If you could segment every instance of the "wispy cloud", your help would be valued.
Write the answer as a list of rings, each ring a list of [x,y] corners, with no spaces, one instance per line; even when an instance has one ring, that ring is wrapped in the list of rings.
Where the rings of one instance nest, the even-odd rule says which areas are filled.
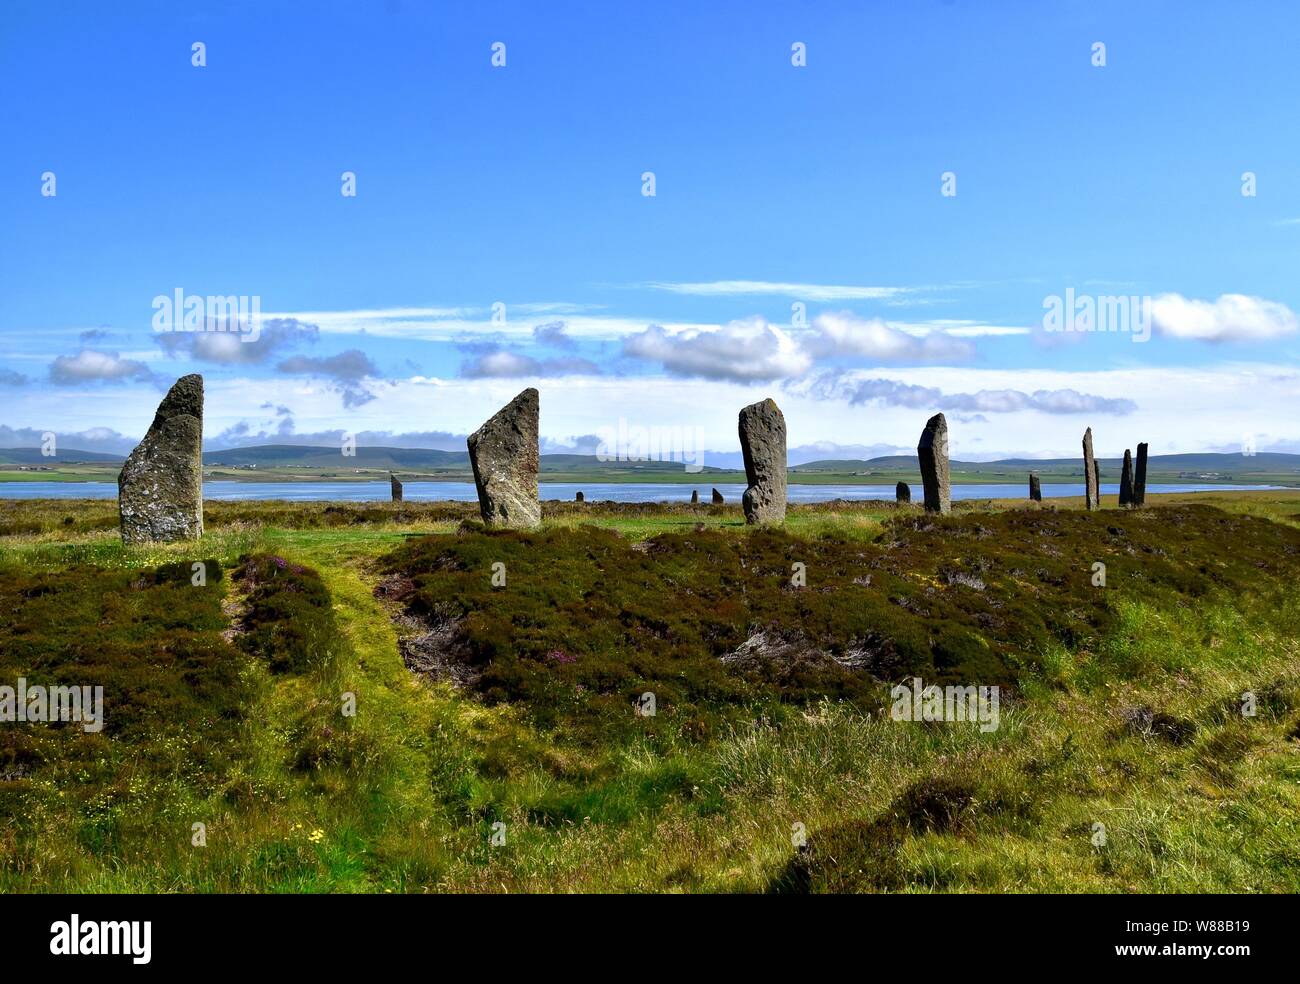
[[[750,296],[775,295],[820,302],[859,300],[882,300],[895,299],[922,289],[909,287],[834,285],[745,280],[724,280],[704,282],[672,282],[650,281],[636,286],[690,296]]]

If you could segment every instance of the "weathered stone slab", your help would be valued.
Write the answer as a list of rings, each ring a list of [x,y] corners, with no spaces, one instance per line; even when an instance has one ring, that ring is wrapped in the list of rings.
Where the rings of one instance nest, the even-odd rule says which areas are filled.
[[[712,490],[712,504],[723,504],[725,500],[722,494],[714,487]]]
[[[1147,471],[1148,443],[1138,443],[1137,450],[1135,472],[1133,488],[1133,500],[1132,504],[1136,507],[1144,505]]]
[[[128,457],[119,475],[119,510],[121,539],[126,544],[176,541],[200,537],[203,532],[202,473],[202,449],[203,383],[201,375],[192,374],[179,378],[161,402],[148,432]]]
[[[1041,485],[1039,476],[1033,473],[1029,473],[1029,496],[1030,500],[1038,502],[1042,501]]]
[[[918,456],[923,485],[925,510],[946,515],[951,511],[948,442],[948,431],[945,416],[941,412],[930,418],[922,434],[918,448]]]
[[[1090,426],[1085,432],[1083,439],[1084,472],[1085,484],[1085,505],[1087,510],[1091,511],[1099,508],[1100,501],[1099,496],[1100,483],[1098,466],[1094,458],[1092,432]]]
[[[1119,506],[1128,507],[1133,504],[1133,464],[1130,449],[1125,449],[1123,460],[1119,493]]]
[[[787,479],[786,474],[786,427],[783,415],[775,402],[769,398],[744,408],[739,414],[739,434],[748,485],[741,499],[747,523],[779,523],[784,521],[786,510]]]
[[[403,484],[394,474],[390,473],[390,479],[391,501],[395,502],[399,502],[403,501]]]
[[[578,490],[575,495],[575,502],[585,502],[585,496],[583,490]]]
[[[896,485],[896,503],[910,504],[911,500],[911,491],[908,483],[899,481]]]
[[[530,388],[523,391],[472,434],[467,442],[482,518],[487,525],[515,528],[530,528],[540,524],[541,514],[537,479],[539,464],[538,428],[539,424],[539,395],[537,389]]]

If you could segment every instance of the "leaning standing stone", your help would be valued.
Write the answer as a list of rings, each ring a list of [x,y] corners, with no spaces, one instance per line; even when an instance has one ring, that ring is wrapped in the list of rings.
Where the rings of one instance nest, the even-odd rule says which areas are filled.
[[[1029,475],[1029,497],[1031,501],[1041,502],[1042,498],[1040,479],[1038,475],[1031,473]]]
[[[1085,430],[1083,441],[1084,473],[1085,481],[1085,501],[1086,509],[1090,511],[1099,508],[1099,488],[1100,490],[1098,467],[1095,460],[1093,450],[1092,432],[1090,427]]]
[[[1119,494],[1119,506],[1124,507],[1131,506],[1133,502],[1133,464],[1130,450],[1126,449],[1124,453]]]
[[[786,427],[783,415],[775,402],[769,398],[744,408],[739,414],[739,434],[748,486],[741,497],[747,524],[778,523],[784,521],[786,510]]]
[[[522,392],[481,426],[467,441],[482,517],[486,525],[519,528],[537,527],[541,519],[537,477],[539,466],[539,393],[530,387]]]
[[[712,490],[712,504],[723,504],[725,500],[722,494],[714,487]]]
[[[391,502],[403,502],[403,485],[394,474],[390,473]]]
[[[910,486],[905,482],[899,481],[896,486],[896,503],[910,504],[911,498]]]
[[[142,441],[129,455],[119,475],[119,506],[121,539],[125,545],[199,538],[203,532],[202,474],[202,451],[203,380],[200,374],[190,374],[177,380],[158,407],[154,420]]]
[[[1144,505],[1147,470],[1148,445],[1140,442],[1137,447],[1136,465],[1133,489],[1132,503],[1135,507]]]
[[[923,484],[925,510],[946,514],[951,511],[948,445],[948,431],[944,414],[938,413],[928,421],[918,445],[918,455]]]

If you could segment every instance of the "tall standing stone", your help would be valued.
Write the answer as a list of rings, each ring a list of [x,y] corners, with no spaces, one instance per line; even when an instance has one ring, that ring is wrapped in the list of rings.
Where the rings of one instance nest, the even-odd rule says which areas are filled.
[[[124,463],[118,479],[120,531],[123,544],[176,541],[200,537],[203,533],[202,452],[203,381],[201,375],[192,374],[179,378],[161,402],[149,430]]]
[[[1042,501],[1041,485],[1039,476],[1033,473],[1029,473],[1029,496],[1030,500],[1038,502]]]
[[[699,494],[698,489],[693,489],[690,502],[694,505],[699,503]]]
[[[719,505],[725,502],[724,496],[714,487],[712,490],[712,504]]]
[[[467,443],[483,520],[487,525],[529,529],[540,524],[541,512],[538,490],[539,450],[539,393],[530,387],[522,392],[469,436]]]
[[[1093,467],[1094,481],[1097,492],[1096,500],[1098,510],[1101,506],[1102,484],[1100,466],[1099,461],[1094,459]]]
[[[1147,470],[1148,444],[1140,442],[1137,446],[1136,464],[1133,488],[1132,503],[1135,507],[1144,505]]]
[[[945,416],[940,413],[930,418],[923,432],[917,449],[923,485],[925,510],[946,514],[951,511],[948,444],[948,431]]]
[[[1119,493],[1119,506],[1126,507],[1133,505],[1133,464],[1130,449],[1125,449],[1123,460]]]
[[[390,473],[390,479],[391,501],[396,502],[403,502],[403,483],[392,473]]]
[[[910,486],[905,482],[900,481],[896,485],[896,502],[902,504],[910,504],[911,500],[911,493]]]
[[[1083,439],[1083,446],[1085,489],[1085,501],[1086,509],[1090,511],[1097,509],[1100,503],[1099,496],[1100,485],[1098,468],[1094,456],[1092,434],[1090,426],[1085,432]]]
[[[769,398],[744,408],[739,415],[739,434],[748,485],[742,496],[742,504],[747,523],[781,523],[785,519],[787,487],[786,427],[783,415],[775,402]]]

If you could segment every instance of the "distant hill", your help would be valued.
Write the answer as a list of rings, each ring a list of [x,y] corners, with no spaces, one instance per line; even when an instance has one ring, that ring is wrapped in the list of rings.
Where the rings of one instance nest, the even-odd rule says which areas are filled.
[[[234,466],[334,468],[349,467],[388,469],[434,469],[468,467],[468,453],[427,449],[357,446],[354,455],[345,457],[340,446],[266,445],[206,452],[202,456],[205,465]]]
[[[1300,454],[1265,452],[1250,456],[1234,453],[1189,453],[1148,456],[1149,470],[1169,471],[1224,472],[1236,474],[1270,473],[1300,473]],[[996,472],[1010,469],[1041,472],[1069,470],[1082,471],[1082,453],[1077,458],[1033,459],[1021,458],[974,462],[952,459],[949,466],[955,471],[972,472]],[[917,457],[908,455],[893,455],[864,460],[844,459],[825,459],[794,466],[790,471],[845,473],[918,468]],[[1122,469],[1122,458],[1098,458],[1103,470]]]
[[[46,465],[53,466],[60,464],[82,463],[87,462],[122,463],[125,459],[125,455],[59,448],[55,457],[45,457],[39,448],[10,448],[0,450],[0,464]]]

